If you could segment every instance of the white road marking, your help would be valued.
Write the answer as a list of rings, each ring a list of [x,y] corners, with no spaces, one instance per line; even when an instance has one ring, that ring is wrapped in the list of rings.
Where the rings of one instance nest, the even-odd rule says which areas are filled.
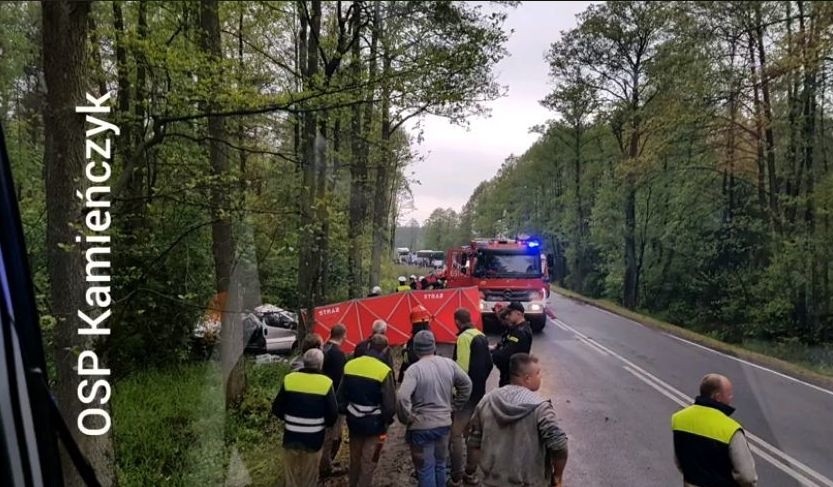
[[[757,436],[748,431],[744,430],[753,452],[763,459],[801,483],[808,486],[818,486],[819,484],[809,480],[795,469],[802,471],[826,487],[833,487],[833,481],[812,469],[806,465]],[[677,404],[684,407],[694,402],[692,398],[610,349],[588,337],[558,318],[556,322],[581,338],[595,345],[626,364],[625,369],[630,373]],[[776,459],[761,449],[763,448],[781,458]]]
[[[670,393],[653,381],[630,367],[626,365],[624,368],[626,370],[637,378],[677,404],[682,407],[686,407],[688,404],[682,400]]]
[[[606,356],[609,355],[608,353],[597,346],[592,342],[588,341],[588,340],[581,337],[579,337],[578,340],[586,345],[590,348],[599,353]]]
[[[823,393],[833,396],[833,391],[824,388],[760,365],[724,353],[674,335],[666,332],[661,332],[665,335],[677,340],[694,346],[725,357],[758,369],[769,372],[775,375],[795,382],[806,386]],[[583,303],[595,310],[642,327],[647,327],[641,323],[588,303]],[[566,299],[571,299],[566,297],[562,296]]]
[[[664,333],[665,335],[677,340],[716,354],[726,357],[752,367],[769,372],[778,376],[804,385],[820,392],[833,396],[833,391],[821,387],[782,373],[737,357],[732,356],[691,341],[681,338],[669,333]]]

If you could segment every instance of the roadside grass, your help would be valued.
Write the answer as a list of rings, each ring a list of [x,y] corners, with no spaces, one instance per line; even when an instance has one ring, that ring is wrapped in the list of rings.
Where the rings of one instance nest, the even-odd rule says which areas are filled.
[[[564,296],[584,303],[593,305],[649,327],[654,328],[735,357],[788,374],[806,381],[828,388],[833,388],[833,348],[813,347],[793,341],[776,343],[759,340],[747,340],[740,344],[732,344],[724,342],[712,336],[702,334],[679,325],[669,323],[644,314],[626,309],[608,300],[589,298],[567,289],[552,284],[552,290]],[[557,308],[554,314],[558,315]]]
[[[270,416],[271,402],[287,369],[286,365],[278,363],[256,365],[248,358],[246,362],[248,386],[242,404],[227,413],[224,409],[222,378],[218,364],[212,361],[192,363],[170,369],[145,371],[126,378],[116,384],[113,402],[115,459],[119,486],[167,485],[184,486],[233,485],[276,486],[283,475],[280,454],[281,435],[278,421]]]

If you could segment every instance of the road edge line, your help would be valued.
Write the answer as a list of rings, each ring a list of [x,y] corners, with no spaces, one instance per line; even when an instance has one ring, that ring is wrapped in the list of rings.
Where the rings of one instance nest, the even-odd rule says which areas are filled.
[[[726,343],[698,333],[692,330],[633,312],[630,312],[640,317],[642,321],[606,308],[603,303],[553,285],[552,291],[563,298],[588,305],[601,312],[620,318],[637,325],[657,330],[662,332],[670,337],[695,345],[739,362],[774,374],[780,377],[802,384],[820,392],[833,395],[833,378],[808,369],[798,364]],[[661,322],[661,326],[652,321]]]

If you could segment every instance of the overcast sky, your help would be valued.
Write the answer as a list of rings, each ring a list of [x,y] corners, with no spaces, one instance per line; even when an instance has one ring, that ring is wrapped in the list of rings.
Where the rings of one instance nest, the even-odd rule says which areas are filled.
[[[575,16],[593,2],[525,2],[509,12],[506,24],[507,30],[514,29],[507,44],[508,56],[497,65],[496,72],[500,84],[508,87],[507,96],[490,103],[491,117],[470,119],[470,130],[451,125],[445,120],[433,117],[424,120],[424,139],[417,151],[425,158],[413,165],[414,177],[422,184],[413,186],[415,211],[401,215],[402,223],[415,217],[421,224],[436,207],[449,208],[460,211],[477,185],[482,181],[493,177],[505,159],[511,154],[520,155],[537,139],[538,135],[529,133],[530,127],[552,118],[553,114],[539,104],[551,88],[544,55],[551,43],[558,39],[560,32],[575,27]]]

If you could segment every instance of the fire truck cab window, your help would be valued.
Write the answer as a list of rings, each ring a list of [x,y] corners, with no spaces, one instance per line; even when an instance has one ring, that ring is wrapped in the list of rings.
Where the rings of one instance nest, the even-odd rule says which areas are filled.
[[[475,273],[476,276],[503,277],[515,277],[519,276],[530,277],[541,277],[540,257],[536,254],[530,254],[514,252],[491,252],[479,251]]]

